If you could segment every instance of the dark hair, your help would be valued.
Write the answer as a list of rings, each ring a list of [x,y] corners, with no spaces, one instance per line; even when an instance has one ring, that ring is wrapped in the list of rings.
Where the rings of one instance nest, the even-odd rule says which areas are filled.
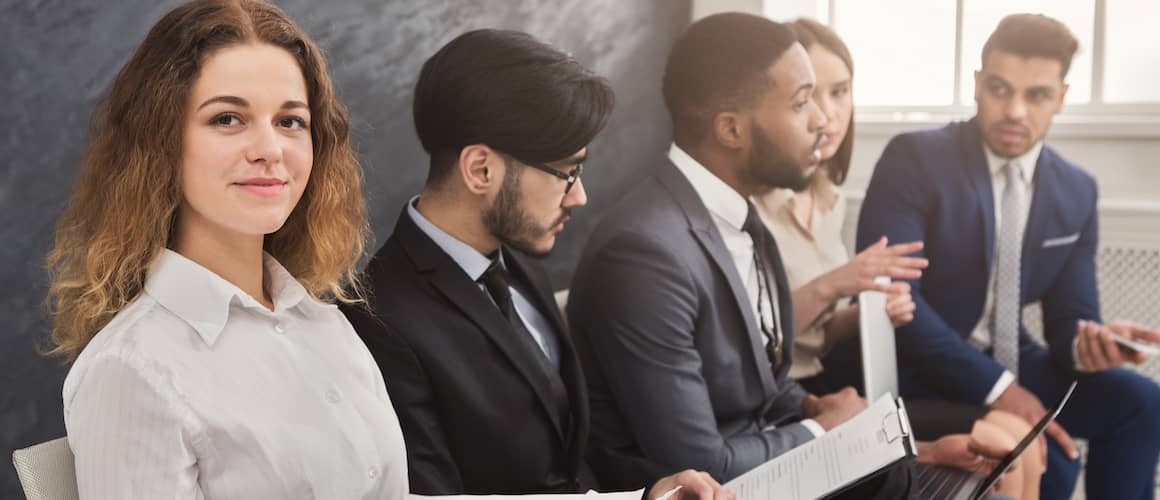
[[[467,32],[448,43],[424,63],[415,88],[413,113],[417,134],[425,150],[431,157],[427,185],[437,185],[450,174],[461,150],[468,145],[485,144],[520,161],[543,163],[563,159],[585,147],[606,124],[614,106],[614,94],[606,80],[595,75],[570,56],[524,33],[514,31],[485,29]]]
[[[1025,58],[1037,57],[1058,60],[1061,65],[1061,78],[1065,78],[1069,70],[1072,59],[1078,48],[1078,41],[1067,27],[1059,21],[1041,14],[1023,14],[1008,15],[1001,20],[998,26],[985,43],[982,52],[982,60],[985,61],[988,54],[995,50],[1006,52]]]
[[[766,71],[797,41],[794,32],[787,26],[756,15],[737,13],[725,13],[706,17],[694,23],[676,40],[669,54],[663,79],[663,92],[665,103],[673,123],[674,135],[678,142],[698,140],[706,134],[713,118],[719,112],[738,109],[752,103],[775,85]]]
[[[854,73],[852,57],[847,46],[831,28],[812,19],[806,18],[799,18],[788,25],[794,32],[799,42],[808,50],[816,44],[838,56],[845,64],[852,77]],[[843,184],[846,178],[850,167],[855,131],[854,113],[852,109],[845,137],[832,158],[825,161],[823,166],[832,182],[837,185]]]

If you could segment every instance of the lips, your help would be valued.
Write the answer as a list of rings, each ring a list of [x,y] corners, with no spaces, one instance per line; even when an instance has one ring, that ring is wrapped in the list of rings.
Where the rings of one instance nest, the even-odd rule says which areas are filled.
[[[286,182],[280,179],[274,178],[252,178],[232,183],[244,191],[258,196],[267,197],[279,195],[285,190]]]

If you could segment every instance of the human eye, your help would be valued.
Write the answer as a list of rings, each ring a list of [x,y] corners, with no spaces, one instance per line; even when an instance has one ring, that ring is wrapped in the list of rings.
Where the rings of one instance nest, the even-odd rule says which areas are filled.
[[[309,123],[304,118],[297,116],[288,116],[278,119],[278,125],[285,128],[294,130],[303,129],[309,129]]]
[[[241,125],[242,123],[241,117],[236,114],[231,112],[217,114],[210,120],[209,124],[214,126],[231,127],[235,127]]]

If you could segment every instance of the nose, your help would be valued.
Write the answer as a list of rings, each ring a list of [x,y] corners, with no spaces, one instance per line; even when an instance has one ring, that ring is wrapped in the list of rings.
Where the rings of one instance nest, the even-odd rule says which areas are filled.
[[[1020,121],[1027,116],[1027,104],[1021,96],[1014,96],[1009,100],[1005,110],[1008,120]]]
[[[836,120],[837,107],[828,99],[815,97],[814,101],[815,101],[818,107],[825,118],[827,123]]]
[[[829,119],[827,115],[817,103],[817,101],[811,98],[809,101],[810,117],[810,132],[815,133],[823,128],[828,123]]]
[[[278,133],[273,125],[267,125],[263,126],[259,125],[251,128],[252,140],[246,153],[247,160],[252,163],[264,162],[270,164],[276,164],[282,162],[282,147]]]
[[[575,183],[565,196],[562,203],[563,207],[568,208],[586,205],[587,201],[586,191],[585,190],[582,179],[577,179]]]

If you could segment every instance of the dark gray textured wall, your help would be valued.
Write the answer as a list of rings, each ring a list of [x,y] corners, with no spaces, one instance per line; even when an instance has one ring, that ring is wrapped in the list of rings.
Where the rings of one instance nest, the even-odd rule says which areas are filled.
[[[546,263],[558,287],[565,286],[582,245],[602,209],[645,164],[668,146],[668,122],[659,93],[660,76],[670,42],[690,20],[690,0],[345,0],[333,1],[292,0],[279,2],[326,49],[334,79],[353,116],[356,142],[366,169],[368,199],[377,243],[386,238],[404,201],[421,187],[427,165],[411,127],[410,94],[421,63],[443,44],[464,31],[487,26],[524,30],[551,42],[611,80],[619,103],[608,129],[593,143],[584,181],[589,194],[589,207],[578,211]],[[36,355],[34,345],[44,339],[49,324],[41,305],[47,284],[41,263],[50,245],[52,228],[74,183],[91,107],[151,25],[178,2],[149,0],[0,0],[0,226],[0,443],[0,499],[23,497],[8,458],[11,450],[63,435],[60,388],[67,367]]]

